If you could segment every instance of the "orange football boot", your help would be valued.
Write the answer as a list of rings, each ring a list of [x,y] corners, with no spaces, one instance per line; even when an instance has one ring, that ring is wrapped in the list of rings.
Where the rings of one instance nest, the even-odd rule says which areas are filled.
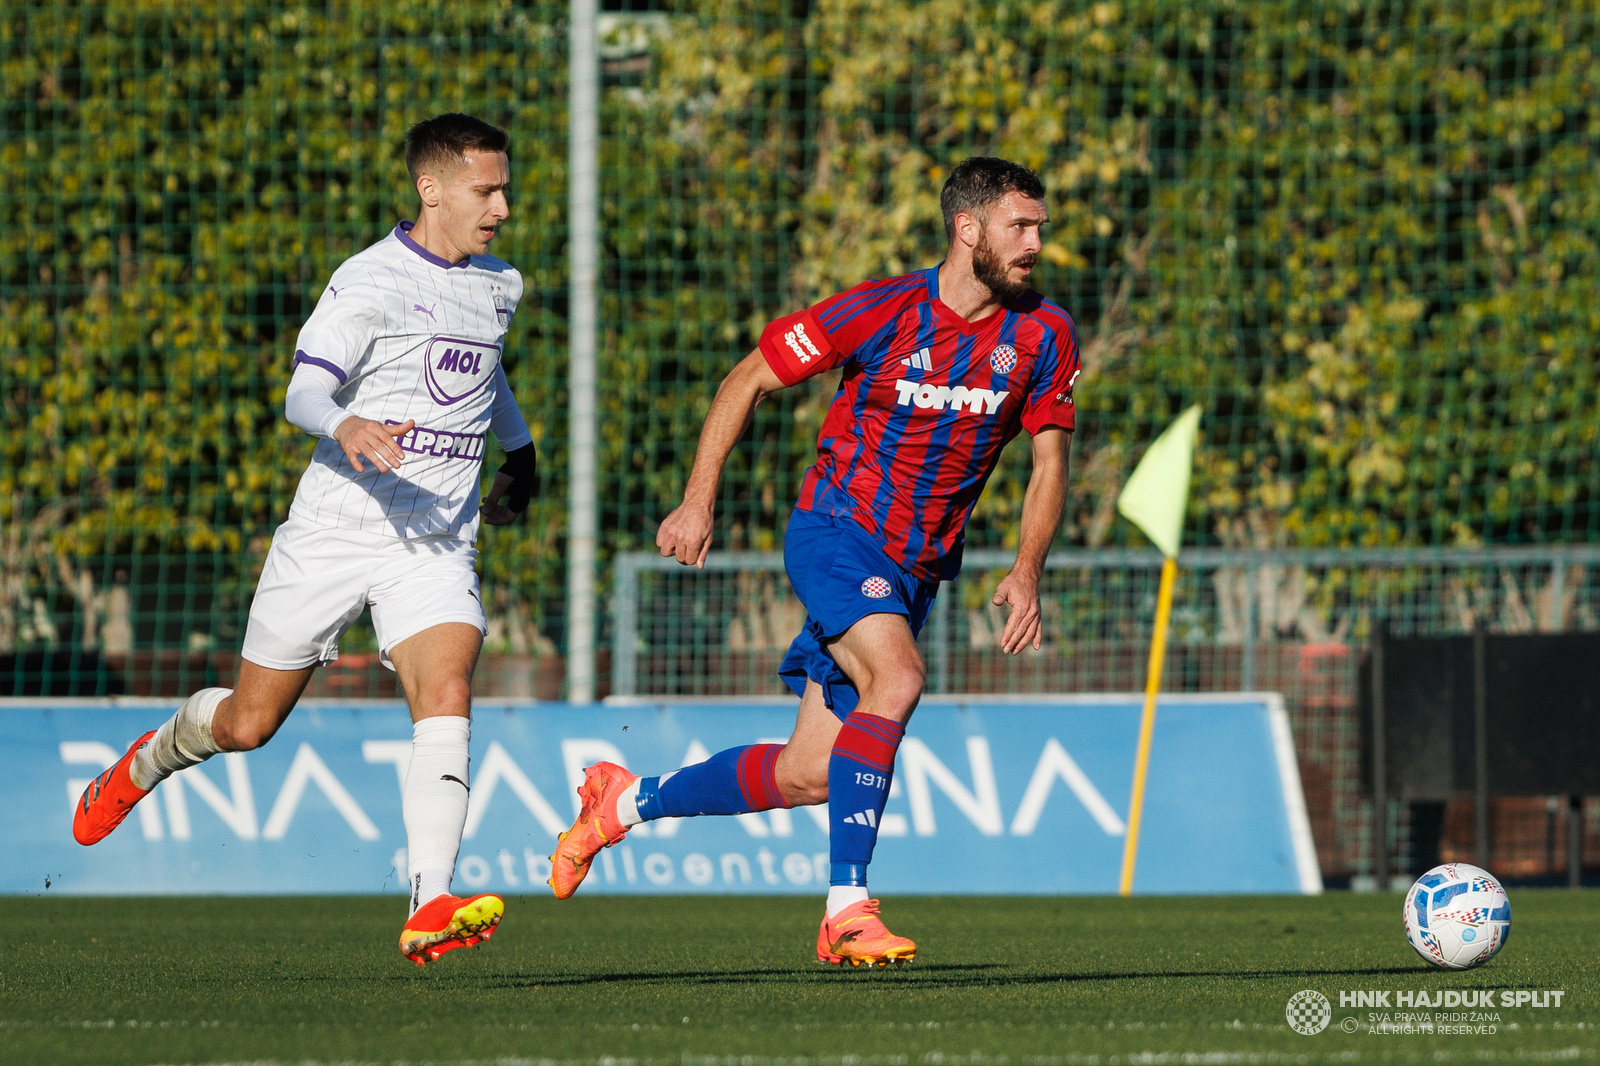
[[[638,777],[619,765],[607,762],[599,762],[585,769],[585,782],[576,790],[582,803],[578,817],[570,829],[558,837],[558,847],[550,857],[552,872],[549,883],[558,899],[566,899],[572,896],[587,875],[594,857],[600,850],[621,841],[627,833],[616,812],[618,794]]]
[[[505,912],[503,900],[498,895],[486,894],[463,898],[442,893],[423,905],[407,919],[399,940],[399,951],[420,967],[457,948],[470,947],[490,938]]]
[[[97,843],[118,827],[139,801],[150,793],[140,788],[130,779],[129,766],[136,752],[157,734],[151,730],[136,740],[122,758],[89,783],[74,811],[73,834],[78,843],[87,846]]]
[[[885,967],[891,962],[898,965],[914,960],[918,948],[912,940],[889,933],[879,916],[880,902],[876,899],[867,899],[850,905],[831,918],[825,915],[819,930],[817,953],[819,961],[839,966],[847,960],[853,968],[863,965]]]

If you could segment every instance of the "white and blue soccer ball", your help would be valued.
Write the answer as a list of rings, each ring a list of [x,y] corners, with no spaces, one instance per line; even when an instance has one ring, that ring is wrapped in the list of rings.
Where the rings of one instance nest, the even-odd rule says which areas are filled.
[[[1463,863],[1445,863],[1419,877],[1405,897],[1403,920],[1408,942],[1428,962],[1443,969],[1464,970],[1485,964],[1504,946],[1511,930],[1511,910],[1507,894],[1497,879],[1481,868]]]

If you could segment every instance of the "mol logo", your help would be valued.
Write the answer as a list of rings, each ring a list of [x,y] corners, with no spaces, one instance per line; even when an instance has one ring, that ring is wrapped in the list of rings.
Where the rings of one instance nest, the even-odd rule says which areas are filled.
[[[430,394],[437,403],[446,406],[455,404],[479,391],[488,383],[498,362],[500,353],[498,346],[483,342],[447,337],[436,337],[431,340],[425,353],[425,377]]]
[[[995,414],[1010,392],[960,386],[933,385],[899,378],[896,383],[898,405],[943,411],[948,407],[959,411],[964,410],[976,414]]]

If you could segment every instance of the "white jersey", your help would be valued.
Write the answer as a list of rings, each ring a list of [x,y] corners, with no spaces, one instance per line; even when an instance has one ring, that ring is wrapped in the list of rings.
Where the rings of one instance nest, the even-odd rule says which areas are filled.
[[[385,473],[367,458],[364,473],[357,473],[335,440],[320,439],[294,498],[290,514],[312,524],[412,537],[446,532],[472,541],[477,533],[479,476],[496,395],[503,341],[524,286],[517,270],[493,256],[474,256],[453,266],[409,238],[404,221],[389,236],[345,261],[334,273],[298,338],[294,362],[323,368],[341,383],[333,400],[348,413],[394,425],[415,419],[416,429],[399,440],[405,456],[401,467]],[[514,447],[526,442],[501,440],[503,446]]]

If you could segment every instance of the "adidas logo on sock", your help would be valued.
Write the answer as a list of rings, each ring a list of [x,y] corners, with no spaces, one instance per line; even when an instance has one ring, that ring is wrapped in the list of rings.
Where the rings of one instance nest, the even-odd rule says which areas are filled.
[[[844,823],[861,825],[876,828],[877,826],[875,813],[869,809],[850,816],[844,819]]]

